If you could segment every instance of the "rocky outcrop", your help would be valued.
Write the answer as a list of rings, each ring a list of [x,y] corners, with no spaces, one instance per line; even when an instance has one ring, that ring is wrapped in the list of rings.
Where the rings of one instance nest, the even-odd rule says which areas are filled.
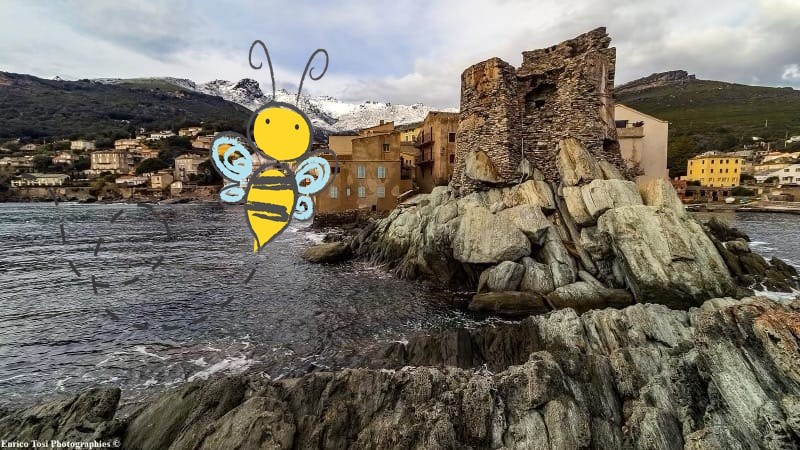
[[[478,293],[502,292],[505,298],[523,298],[513,292],[534,293],[552,300],[546,303],[551,308],[571,307],[581,311],[606,306],[622,307],[634,301],[665,304],[675,307],[697,306],[707,298],[737,295],[737,286],[718,248],[702,226],[686,213],[671,185],[661,179],[638,185],[622,178],[611,168],[605,169],[575,138],[561,142],[558,166],[564,181],[575,185],[555,185],[535,178],[513,186],[492,188],[460,197],[447,187],[437,187],[431,194],[418,196],[410,207],[397,210],[350,243],[354,254],[386,264],[401,276],[432,279],[447,284],[475,287]],[[760,262],[748,257],[747,264],[759,268]],[[483,304],[492,295],[479,298]],[[482,305],[476,309],[492,310]]]
[[[342,242],[329,242],[315,245],[306,249],[303,254],[303,258],[311,262],[318,263],[333,263],[340,262],[347,259],[351,256],[351,251],[349,246]]]
[[[755,297],[743,300],[715,299],[689,311],[673,311],[661,305],[635,305],[622,309],[595,310],[579,315],[571,308],[528,318],[519,323],[450,330],[410,338],[407,344],[391,343],[364,361],[365,368],[313,373],[297,378],[270,381],[258,373],[192,383],[158,397],[121,422],[105,411],[96,417],[86,396],[76,396],[50,412],[80,411],[83,417],[64,414],[54,428],[41,428],[33,420],[18,426],[30,411],[0,415],[0,438],[65,436],[70,423],[95,423],[94,429],[116,430],[107,436],[121,436],[123,448],[195,449],[320,448],[422,448],[529,449],[624,448],[713,449],[748,448],[793,449],[800,443],[800,299],[786,304]]]

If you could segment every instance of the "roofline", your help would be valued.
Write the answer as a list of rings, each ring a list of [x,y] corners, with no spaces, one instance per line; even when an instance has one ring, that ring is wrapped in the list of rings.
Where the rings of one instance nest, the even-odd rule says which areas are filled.
[[[633,108],[628,106],[621,103],[616,103],[615,106],[617,106],[622,107],[651,119],[656,121],[669,124],[669,121],[663,120],[642,112]]]

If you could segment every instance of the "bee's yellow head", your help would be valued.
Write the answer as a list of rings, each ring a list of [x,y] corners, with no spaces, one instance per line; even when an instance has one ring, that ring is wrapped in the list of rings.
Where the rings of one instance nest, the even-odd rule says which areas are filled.
[[[312,128],[309,120],[303,112],[293,105],[284,103],[272,103],[256,113],[251,125],[254,141],[258,148],[268,156],[279,161],[290,161],[298,159],[310,149],[312,140],[311,132]]]

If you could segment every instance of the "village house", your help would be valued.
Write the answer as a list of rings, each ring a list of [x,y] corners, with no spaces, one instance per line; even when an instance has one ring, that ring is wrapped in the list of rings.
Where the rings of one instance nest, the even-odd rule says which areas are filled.
[[[212,143],[214,139],[214,135],[205,135],[203,136],[197,136],[192,142],[192,147],[202,149],[210,150]]]
[[[86,140],[74,140],[70,142],[70,150],[75,151],[87,151],[95,149],[95,142]]]
[[[398,196],[413,189],[410,173],[402,170],[401,141],[401,133],[394,130],[393,122],[380,124],[361,131],[358,136],[331,136],[329,140],[329,148],[336,152],[339,166],[335,178],[328,187],[316,196],[316,210],[323,213],[357,209],[366,209],[374,211],[387,211],[396,207]]]
[[[5,174],[15,174],[21,172],[30,172],[33,168],[33,156],[19,156],[17,157],[5,157],[0,160],[0,173]]]
[[[731,187],[738,186],[740,182],[742,159],[725,154],[714,152],[708,152],[688,160],[687,165],[687,174],[685,178],[686,181],[698,181],[702,187]]]
[[[762,183],[771,178],[777,178],[777,183],[780,185],[791,184],[789,185],[800,184],[800,164],[792,164],[768,173],[762,173],[755,175],[756,182]]]
[[[414,144],[418,151],[416,164],[419,168],[416,179],[420,192],[429,193],[434,187],[447,185],[452,177],[455,165],[456,135],[459,123],[459,114],[454,112],[430,111],[420,126]]]
[[[148,177],[133,175],[122,175],[115,180],[115,183],[119,185],[131,187],[140,186],[146,185],[148,181]]]
[[[62,152],[52,158],[52,162],[54,165],[71,166],[78,160],[78,157],[74,154],[70,152]]]
[[[178,136],[185,137],[194,137],[198,135],[198,134],[202,132],[202,127],[188,127],[184,128],[180,128],[178,132]]]
[[[174,162],[175,162],[174,176],[176,180],[188,181],[190,176],[199,174],[199,165],[210,158],[194,154],[184,154],[175,158]]]
[[[615,121],[621,155],[628,168],[638,168],[640,172],[639,179],[645,180],[658,179],[669,179],[667,164],[668,140],[668,122],[648,115],[622,104],[615,104]]]
[[[11,180],[11,186],[14,187],[43,186],[61,186],[70,178],[67,174],[24,173]]]
[[[398,126],[394,129],[400,133],[400,137],[401,143],[407,143],[412,145],[422,126],[422,122],[416,122],[414,123],[406,124]]]
[[[27,152],[33,152],[37,150],[38,150],[39,146],[35,144],[31,143],[23,145],[20,147],[20,151]]]
[[[149,135],[149,139],[152,140],[162,140],[176,135],[170,130],[164,130],[166,131],[161,131],[152,133]]]
[[[171,171],[166,170],[162,170],[150,176],[150,182],[151,188],[156,189],[163,189],[168,187],[174,182],[174,177]]]
[[[103,150],[91,152],[90,170],[86,171],[87,175],[91,177],[95,177],[104,173],[119,174],[129,174],[133,169],[133,159],[128,152],[113,150]]]
[[[114,145],[115,150],[128,152],[136,150],[143,146],[143,138],[137,137],[138,138],[122,139],[115,140]]]

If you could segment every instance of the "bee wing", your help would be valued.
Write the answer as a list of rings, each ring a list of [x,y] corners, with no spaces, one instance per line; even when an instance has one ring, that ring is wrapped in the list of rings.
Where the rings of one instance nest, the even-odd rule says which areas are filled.
[[[324,189],[333,178],[332,173],[333,172],[329,163],[325,158],[316,155],[312,155],[299,163],[295,171],[295,176],[298,188],[299,195],[313,195]],[[334,162],[334,168],[338,164]]]
[[[242,142],[247,142],[247,138],[236,133],[220,133],[215,137],[210,149],[210,158],[215,168],[220,174],[224,178],[237,182],[245,181],[251,174],[253,170],[253,156]],[[223,151],[219,148],[226,145],[229,147]]]

